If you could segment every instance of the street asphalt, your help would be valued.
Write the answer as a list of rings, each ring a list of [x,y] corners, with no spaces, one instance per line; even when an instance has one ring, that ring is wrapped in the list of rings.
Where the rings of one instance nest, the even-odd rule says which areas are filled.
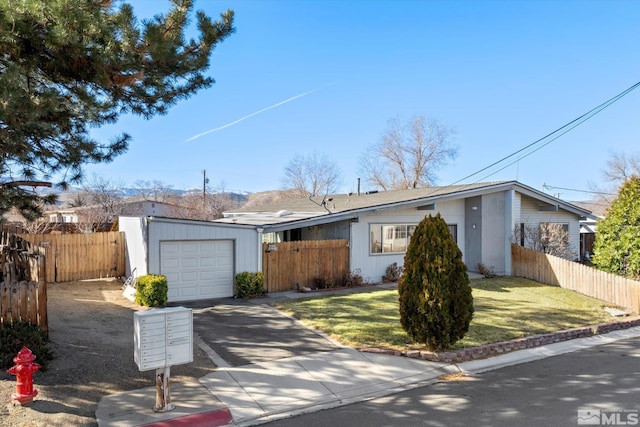
[[[195,343],[204,350],[218,367],[216,371],[201,378],[198,383],[171,383],[170,396],[175,409],[165,412],[154,412],[155,387],[108,395],[99,402],[96,416],[99,427],[119,427],[142,426],[152,427],[201,426],[249,426],[398,393],[438,382],[442,375],[460,373],[475,374],[600,345],[618,340],[640,336],[640,327],[513,352],[490,358],[457,364],[432,362],[389,355],[364,353],[344,347],[322,334],[305,327],[295,320],[266,305],[267,300],[249,303],[235,300],[193,303]],[[306,295],[293,292],[278,294],[276,298],[295,298]]]
[[[353,404],[268,422],[264,427],[417,427],[514,427],[578,427],[585,425],[634,426],[640,419],[640,404],[638,400],[640,336],[608,343],[530,362],[504,367],[476,375],[454,376],[435,384]]]

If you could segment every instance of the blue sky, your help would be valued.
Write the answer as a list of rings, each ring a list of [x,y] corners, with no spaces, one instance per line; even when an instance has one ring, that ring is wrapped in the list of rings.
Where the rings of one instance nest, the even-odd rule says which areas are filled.
[[[227,190],[256,192],[281,188],[284,167],[295,154],[308,155],[316,150],[336,162],[343,175],[343,193],[357,189],[359,160],[371,144],[378,142],[389,118],[429,115],[454,128],[460,155],[439,173],[439,185],[451,184],[546,135],[640,81],[640,1],[430,1],[196,0],[196,7],[215,17],[227,7],[236,11],[236,31],[214,51],[209,72],[217,83],[171,109],[169,114],[148,120],[126,116],[113,126],[100,128],[95,135],[103,139],[124,131],[133,136],[129,150],[110,164],[86,166],[87,176],[94,174],[129,185],[139,180],[159,181],[178,189],[202,188],[202,169],[206,169],[211,188],[223,185]],[[611,151],[636,153],[640,134],[640,88],[552,143],[489,177],[499,166],[466,181],[516,180],[540,190],[542,185],[585,190],[598,181]],[[165,9],[169,1],[139,0],[131,2],[138,17],[148,17]],[[568,201],[589,198],[589,194],[553,190]]]

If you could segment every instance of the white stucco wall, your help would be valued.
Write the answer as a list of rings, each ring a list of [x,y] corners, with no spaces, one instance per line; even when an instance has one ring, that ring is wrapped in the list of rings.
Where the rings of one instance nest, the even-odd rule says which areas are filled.
[[[387,267],[395,262],[402,266],[404,262],[404,253],[394,254],[370,254],[370,224],[418,224],[422,219],[430,214],[435,216],[439,212],[447,224],[451,225],[456,224],[458,233],[458,244],[464,256],[464,200],[457,201],[438,203],[435,210],[419,210],[415,208],[405,209],[387,209],[360,215],[358,222],[351,222],[351,271],[359,269],[365,280],[372,282],[379,282],[386,271]]]

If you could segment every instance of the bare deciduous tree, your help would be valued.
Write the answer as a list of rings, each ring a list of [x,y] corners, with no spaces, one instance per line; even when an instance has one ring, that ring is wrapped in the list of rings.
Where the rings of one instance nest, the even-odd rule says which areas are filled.
[[[291,197],[299,197],[318,196],[337,192],[342,180],[341,172],[335,162],[329,159],[326,155],[322,155],[314,151],[311,155],[305,156],[298,154],[291,159],[284,169],[284,177],[282,181],[283,189],[290,190]]]
[[[151,181],[143,180],[139,180],[134,183],[134,186],[139,195],[145,200],[160,202],[167,202],[171,200],[173,193],[172,186],[164,184],[163,182],[156,180]]]
[[[595,198],[589,202],[595,207],[590,209],[603,213],[608,209],[617,195],[620,188],[627,180],[633,176],[640,176],[640,154],[636,153],[629,154],[621,152],[610,151],[608,160],[605,168],[601,170],[602,181],[598,184],[590,182],[589,187]]]
[[[70,207],[79,207],[86,206],[88,203],[87,199],[89,195],[85,192],[77,192],[75,193],[74,193],[71,199],[68,203]]]
[[[22,224],[23,231],[29,234],[44,234],[48,232],[53,228],[52,223],[45,219],[39,219],[32,221],[28,221]]]
[[[104,178],[95,175],[83,185],[84,198],[86,202],[85,207],[77,211],[81,225],[81,229],[86,232],[98,230],[108,224],[111,224],[123,211],[123,203],[124,199],[123,188],[123,184]]]
[[[205,192],[195,191],[191,191],[180,197],[174,196],[166,199],[172,206],[167,209],[168,215],[176,218],[202,220],[214,220],[222,217],[224,212],[238,206],[239,202],[233,199],[229,193],[224,189],[224,183],[221,183],[218,188],[214,189],[207,187]]]
[[[379,143],[372,145],[360,159],[360,169],[366,181],[372,185],[383,190],[404,189],[433,186],[437,180],[437,171],[449,161],[456,158],[458,150],[452,141],[453,130],[434,118],[426,116],[415,116],[405,124],[398,118],[390,119]]]
[[[222,217],[223,212],[238,206],[228,194],[222,193],[206,194],[204,201],[202,194],[188,193],[174,201],[174,205],[168,210],[170,216],[183,219],[206,220],[214,220]]]
[[[607,162],[607,166],[605,170],[603,170],[603,177],[609,182],[613,183],[618,188],[627,180],[633,176],[640,176],[640,155],[636,154],[629,154],[618,152],[610,152],[610,158]]]
[[[577,255],[572,249],[569,240],[569,234],[567,224],[546,222],[542,222],[537,225],[531,224],[523,224],[515,226],[512,238],[512,242],[527,248],[540,252],[571,260],[575,259]]]

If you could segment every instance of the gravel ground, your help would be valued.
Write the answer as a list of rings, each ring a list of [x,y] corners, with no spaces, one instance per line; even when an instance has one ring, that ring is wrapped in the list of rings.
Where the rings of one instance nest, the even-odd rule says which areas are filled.
[[[154,386],[154,371],[139,372],[133,357],[133,311],[145,309],[122,297],[121,283],[116,280],[91,280],[48,285],[49,335],[55,358],[46,372],[35,372],[34,377],[34,387],[39,392],[31,405],[24,407],[11,403],[11,395],[15,390],[15,376],[9,375],[5,370],[0,371],[0,427],[38,427],[97,426],[95,415],[98,403],[102,396],[118,392]],[[189,379],[197,379],[213,371],[216,367],[199,347],[194,346],[194,363],[171,367],[171,381],[185,381]]]

